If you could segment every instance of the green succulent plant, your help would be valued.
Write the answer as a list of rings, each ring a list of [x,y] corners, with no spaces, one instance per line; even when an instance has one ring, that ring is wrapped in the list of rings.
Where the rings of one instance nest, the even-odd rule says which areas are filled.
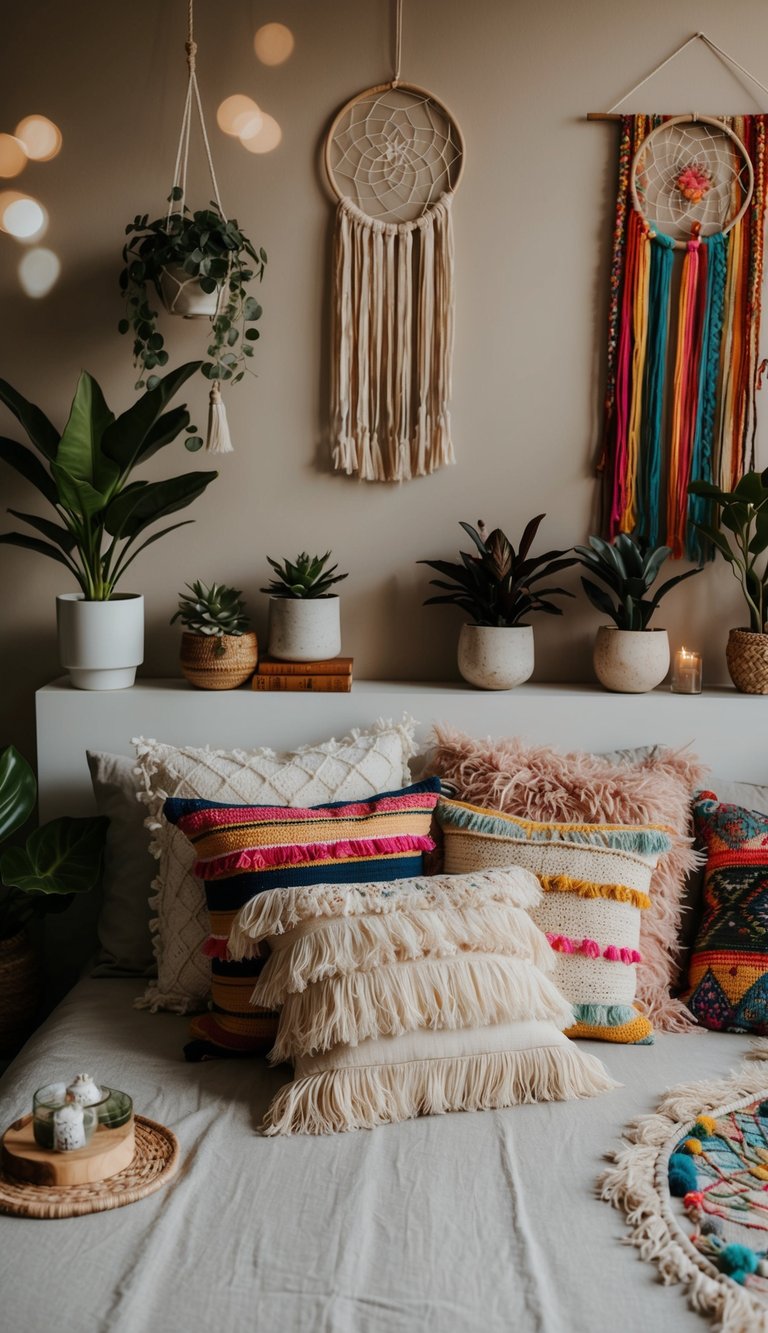
[[[322,556],[317,555],[311,556],[305,552],[300,553],[293,561],[285,559],[282,565],[268,556],[267,560],[277,576],[267,587],[263,587],[261,591],[276,597],[298,599],[316,599],[335,595],[330,592],[331,587],[349,576],[347,573],[335,574],[338,564],[325,568],[332,554],[329,550]]]
[[[203,636],[214,636],[218,639],[213,649],[216,656],[224,656],[227,646],[224,640],[226,636],[239,637],[250,631],[250,622],[240,590],[214,582],[210,587],[198,581],[186,585],[190,594],[180,593],[178,607],[170,622],[180,621],[190,633]]]
[[[725,491],[710,482],[696,481],[689,485],[689,494],[719,508],[720,526],[694,519],[695,528],[730,564],[732,572],[740,584],[749,613],[749,628],[754,633],[768,633],[768,558],[759,569],[757,560],[768,551],[768,468],[761,473],[753,471],[744,474],[732,492]]]
[[[554,596],[573,597],[572,593],[555,586],[537,587],[542,581],[577,563],[565,550],[550,550],[538,556],[528,554],[545,515],[541,514],[530,520],[523,533],[517,550],[499,527],[486,534],[485,524],[479,519],[476,529],[464,521],[459,524],[472,540],[479,554],[460,552],[461,563],[438,560],[422,560],[416,563],[427,565],[443,577],[431,580],[431,585],[443,591],[426,599],[424,605],[451,604],[462,608],[477,625],[493,627],[512,627],[520,625],[528,615],[539,613],[562,615],[562,609],[549,599]]]
[[[646,548],[628,534],[620,533],[612,544],[595,536],[589,536],[589,546],[575,546],[574,550],[580,561],[606,587],[601,587],[583,576],[581,582],[589,600],[596,609],[610,618],[618,629],[639,631],[646,630],[663,597],[675,586],[701,571],[700,567],[689,570],[668,580],[660,586],[652,597],[646,597],[659,575],[662,566],[671,554],[671,547]]]

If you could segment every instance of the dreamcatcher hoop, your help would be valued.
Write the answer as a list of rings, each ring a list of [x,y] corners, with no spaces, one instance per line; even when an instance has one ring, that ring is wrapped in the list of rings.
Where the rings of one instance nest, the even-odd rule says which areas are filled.
[[[747,182],[741,185],[741,204],[725,224],[713,227],[707,232],[703,231],[701,218],[692,216],[700,204],[705,204],[698,211],[703,214],[706,209],[706,197],[713,187],[722,198],[729,183],[725,181],[718,184],[702,179],[700,185],[705,185],[705,193],[701,197],[687,200],[689,206],[679,203],[680,216],[675,225],[681,229],[687,216],[691,217],[690,236],[675,236],[670,238],[675,249],[685,249],[691,236],[719,233],[725,236],[739,223],[750,205],[754,188],[754,168],[746,147],[732,129],[721,119],[693,113],[668,118],[653,129],[642,142],[635,153],[630,170],[630,189],[633,206],[653,234],[665,231],[663,227],[649,215],[638,181],[645,166],[645,159],[653,142],[676,127],[688,124],[713,127],[732,143],[742,162],[741,170],[732,173],[731,179],[735,184],[745,173]],[[677,189],[682,198],[686,198],[678,182],[686,170],[697,165],[693,147],[690,156],[671,163],[664,183]],[[697,182],[694,176],[691,180],[694,196]]]

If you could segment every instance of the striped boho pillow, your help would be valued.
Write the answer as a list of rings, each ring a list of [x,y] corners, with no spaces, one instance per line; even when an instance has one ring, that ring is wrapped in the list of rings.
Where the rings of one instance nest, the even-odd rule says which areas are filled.
[[[640,913],[650,906],[650,878],[659,856],[672,846],[666,830],[656,826],[572,823],[539,823],[445,798],[438,805],[437,816],[445,836],[445,870],[453,873],[514,864],[535,872],[545,892],[540,904],[531,911],[534,921],[545,933],[557,956],[554,980],[573,1006],[577,1022],[566,1034],[641,1045],[652,1040],[652,1023],[634,1007],[637,965],[643,963],[639,949]]]
[[[422,873],[424,852],[435,846],[428,832],[441,785],[435,778],[361,801],[347,801],[303,808],[252,805],[226,805],[198,799],[170,798],[163,805],[164,816],[186,836],[195,851],[194,873],[204,882],[211,931],[203,949],[212,960],[212,1011],[191,1021],[193,1040],[184,1050],[189,1060],[262,1053],[272,1047],[276,1033],[275,1006],[254,1007],[250,1000],[265,958],[233,959],[226,944],[236,915],[256,896],[273,889],[300,889],[316,883],[397,880]]]

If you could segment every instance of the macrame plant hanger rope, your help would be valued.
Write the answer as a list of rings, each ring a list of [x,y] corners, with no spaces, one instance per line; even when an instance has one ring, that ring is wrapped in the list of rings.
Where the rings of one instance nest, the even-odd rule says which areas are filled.
[[[223,219],[227,220],[222,204],[213,162],[196,73],[197,44],[194,39],[194,0],[188,0],[187,15],[187,38],[185,45],[188,81],[176,158],[167,218],[168,225],[174,213],[183,213],[186,190],[193,110],[197,115],[215,201]],[[233,450],[226,412],[218,383],[214,381],[210,390],[206,447],[209,452],[228,453]],[[177,282],[178,290],[170,305],[171,313],[185,284],[168,272],[167,277]],[[219,288],[219,300],[214,317],[218,314],[219,306],[226,289],[226,279]],[[198,279],[188,279],[194,283]]]
[[[326,136],[324,157],[328,182],[338,202],[335,229],[331,409],[331,449],[334,469],[367,481],[400,481],[427,474],[454,460],[449,411],[454,319],[454,248],[451,215],[453,197],[463,171],[464,145],[459,126],[441,102],[423,88],[401,81],[402,0],[396,0],[394,79],[357,94],[339,110]]]
[[[635,531],[650,545],[664,540],[676,554],[698,559],[714,554],[701,545],[694,521],[711,519],[709,500],[687,495],[690,480],[704,480],[731,490],[754,463],[756,395],[761,376],[759,351],[766,189],[766,115],[711,117],[695,113],[674,117],[616,114],[624,102],[698,39],[768,95],[768,87],[704,34],[694,33],[604,113],[590,113],[588,118],[620,121],[619,172],[611,268],[604,445],[599,467],[604,477],[604,527],[606,535]],[[671,297],[674,251],[683,251],[679,296]]]

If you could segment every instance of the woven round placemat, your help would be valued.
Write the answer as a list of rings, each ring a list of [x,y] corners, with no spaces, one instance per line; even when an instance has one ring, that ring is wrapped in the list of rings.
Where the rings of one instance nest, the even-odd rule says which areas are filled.
[[[177,1171],[180,1159],[179,1141],[170,1129],[138,1114],[135,1118],[136,1152],[131,1165],[107,1180],[81,1185],[62,1187],[37,1185],[15,1179],[0,1170],[0,1213],[35,1218],[64,1218],[113,1209],[136,1201],[156,1191],[169,1181]]]

